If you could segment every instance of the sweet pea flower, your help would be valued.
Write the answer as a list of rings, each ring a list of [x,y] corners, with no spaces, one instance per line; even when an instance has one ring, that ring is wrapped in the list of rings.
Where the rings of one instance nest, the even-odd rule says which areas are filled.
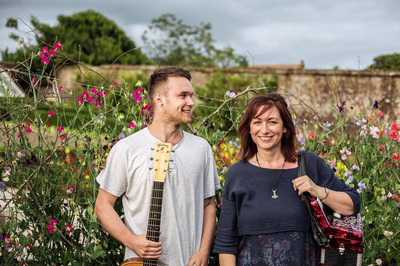
[[[49,53],[50,56],[55,57],[56,56],[56,52],[52,49]]]
[[[379,132],[379,128],[377,127],[370,127],[370,136],[371,134],[373,138],[379,138],[378,134],[377,133]]]
[[[53,117],[54,115],[53,111],[51,109],[48,113],[48,116]]]
[[[329,131],[329,128],[332,124],[327,121],[325,124],[324,129],[325,131]]]
[[[67,134],[63,134],[59,137],[63,140],[67,137]]]
[[[57,129],[58,132],[60,133],[65,129],[61,126],[59,126]]]
[[[289,99],[285,99],[286,105],[287,103],[287,108],[291,107],[290,106],[290,104]],[[228,96],[229,96],[229,95],[228,94]]]
[[[78,104],[82,104],[84,102],[82,97],[79,97],[77,101]]]
[[[60,50],[61,47],[62,49],[62,46],[60,42],[56,43],[54,46],[54,50]]]
[[[376,261],[377,265],[381,265],[382,264],[382,260],[381,259],[377,259]]]
[[[230,97],[231,98],[235,98],[236,96],[235,92],[230,92],[229,89],[226,93],[226,95]]]
[[[58,91],[62,91],[63,87],[64,86],[60,86],[58,89]]]
[[[49,59],[44,53],[40,53],[41,61],[43,64],[49,64]]]
[[[107,97],[108,95],[106,91],[103,91],[101,94],[102,97]]]
[[[130,122],[129,126],[127,127],[130,129],[135,128],[135,123],[134,122]]]
[[[74,231],[72,227],[72,224],[66,224],[65,226],[67,235],[70,236],[74,233]]]
[[[33,85],[36,89],[37,88],[39,84],[38,85],[38,81],[35,76],[34,78],[33,76],[32,81]]]

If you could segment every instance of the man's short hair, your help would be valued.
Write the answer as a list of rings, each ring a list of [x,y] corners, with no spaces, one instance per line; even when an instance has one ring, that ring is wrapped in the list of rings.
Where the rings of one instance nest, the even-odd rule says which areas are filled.
[[[161,86],[166,84],[169,77],[183,77],[191,81],[191,76],[190,72],[182,68],[178,67],[164,67],[166,68],[161,68],[156,70],[150,77],[148,80],[147,84],[148,98],[149,96],[151,102],[153,102],[153,98],[154,94],[158,91],[159,92]],[[162,87],[161,90],[163,89]]]

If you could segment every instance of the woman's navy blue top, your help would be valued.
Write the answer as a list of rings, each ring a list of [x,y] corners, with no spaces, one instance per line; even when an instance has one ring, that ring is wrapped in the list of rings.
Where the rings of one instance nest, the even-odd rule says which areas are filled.
[[[244,161],[240,161],[229,168],[226,176],[221,211],[213,253],[238,254],[238,246],[243,236],[254,235],[264,235],[285,232],[309,232],[310,224],[309,214],[297,191],[294,191],[292,181],[297,178],[299,168],[284,169],[277,187],[277,199],[272,199],[272,186],[260,168]],[[356,190],[346,185],[344,181],[336,177],[332,169],[322,159],[312,152],[305,152],[306,173],[313,182],[318,185],[336,191],[341,191],[347,193],[353,201],[356,214],[360,209],[360,199]],[[275,185],[282,169],[263,169],[271,181]]]

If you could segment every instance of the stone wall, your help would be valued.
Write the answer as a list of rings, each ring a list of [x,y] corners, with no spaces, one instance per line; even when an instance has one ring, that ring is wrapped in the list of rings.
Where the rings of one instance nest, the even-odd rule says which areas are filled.
[[[375,101],[379,101],[379,109],[389,121],[400,122],[400,72],[374,71],[313,70],[303,69],[262,69],[254,68],[236,68],[223,70],[228,74],[240,73],[268,77],[272,73],[276,73],[278,80],[278,92],[288,98],[294,111],[301,117],[305,119],[312,119],[312,116],[317,116],[324,120],[332,119],[332,101],[340,106],[345,102],[345,109],[356,118],[360,111],[368,115],[372,112]],[[58,83],[68,90],[75,90],[81,88],[79,84],[72,83],[81,77],[92,71],[99,73],[113,82],[118,81],[123,73],[140,72],[147,78],[158,66],[128,66],[114,65],[110,70],[110,66],[101,66],[77,69],[77,67],[64,67],[58,70],[57,77],[62,81]],[[221,69],[214,68],[185,67],[192,73],[192,85],[203,87],[209,79],[209,75]]]

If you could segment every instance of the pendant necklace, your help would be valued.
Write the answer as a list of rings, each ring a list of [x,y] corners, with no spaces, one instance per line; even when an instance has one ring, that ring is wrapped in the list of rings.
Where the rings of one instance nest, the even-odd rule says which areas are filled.
[[[273,194],[272,197],[273,199],[277,199],[278,198],[277,191],[277,186],[280,180],[283,170],[284,167],[286,162],[286,159],[285,159],[280,173],[276,184],[274,187],[271,181],[267,175],[262,168],[259,162],[257,154],[259,153],[256,153],[256,160],[260,168],[263,173],[267,178],[273,188],[272,189]]]

